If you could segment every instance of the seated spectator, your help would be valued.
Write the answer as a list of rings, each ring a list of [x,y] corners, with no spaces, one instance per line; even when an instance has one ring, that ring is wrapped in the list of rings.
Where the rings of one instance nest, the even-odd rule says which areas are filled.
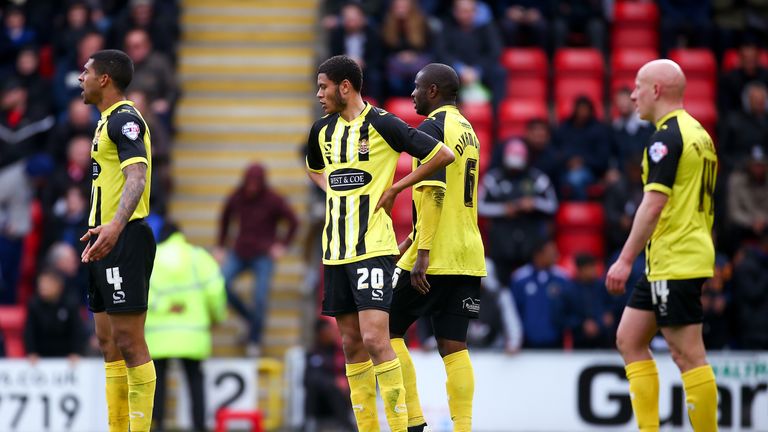
[[[490,243],[488,254],[494,263],[498,279],[505,285],[514,269],[530,260],[535,246],[540,240],[550,234],[552,218],[558,206],[555,190],[546,174],[528,165],[528,152],[524,143],[518,139],[512,139],[504,145],[503,167],[490,169],[482,179],[478,194],[478,215],[490,219],[489,239]]]
[[[43,203],[46,208],[53,210],[54,214],[61,214],[62,204],[58,201],[63,199],[70,187],[74,186],[80,188],[82,195],[90,198],[92,177],[92,165],[91,152],[92,142],[88,135],[78,135],[70,139],[67,148],[67,158],[66,162],[57,166],[54,170],[41,194]]]
[[[555,265],[558,259],[557,247],[554,241],[548,240],[542,240],[534,249],[532,262],[517,270],[514,275],[511,288],[515,303],[518,309],[523,328],[523,348],[563,348],[564,313],[565,299],[570,289],[570,282],[564,272]]]
[[[572,289],[568,293],[565,298],[566,327],[572,332],[573,340],[573,348],[578,349],[594,349],[609,348],[613,346],[616,323],[613,313],[613,302],[605,287],[605,282],[599,277],[596,258],[587,254],[575,256],[576,272],[571,285]]]
[[[503,0],[498,2],[498,13],[500,17],[500,23],[506,46],[532,46],[547,49],[549,45],[549,19],[552,5],[550,1],[532,0]]]
[[[124,37],[132,30],[137,29],[145,30],[153,47],[158,51],[169,58],[172,63],[175,61],[176,45],[179,35],[179,26],[177,17],[175,16],[173,2],[165,1],[156,2],[155,0],[129,0],[129,8],[125,8],[115,21],[109,36],[110,46],[118,46],[125,41]]]
[[[574,103],[573,114],[558,129],[555,140],[562,157],[565,171],[561,178],[562,195],[574,200],[585,200],[588,196],[587,191],[588,187],[599,182],[609,165],[611,146],[611,140],[610,129],[596,117],[593,102],[585,96],[579,96]]]
[[[617,180],[607,185],[603,199],[605,214],[605,232],[606,250],[610,253],[619,252],[629,236],[635,213],[639,206],[644,194],[641,173],[641,163],[642,153],[627,158],[623,162],[621,171]]]
[[[409,96],[413,87],[414,78],[421,69],[432,61],[434,56],[430,49],[432,36],[427,18],[420,9],[417,0],[394,0],[382,23],[382,38],[387,52],[386,65],[389,96]]]
[[[77,43],[77,47],[76,54],[57,62],[56,67],[56,72],[54,78],[54,101],[57,112],[60,112],[66,109],[68,104],[72,99],[81,97],[82,90],[78,78],[90,56],[96,52],[104,48],[104,37],[98,32],[91,31],[86,33]]]
[[[714,27],[711,18],[711,9],[710,2],[703,2],[699,0],[660,0],[659,5],[661,22],[660,29],[661,54],[665,57],[671,48],[687,48],[692,46],[709,48],[713,46],[713,35]]]
[[[352,409],[349,398],[349,387],[345,373],[345,361],[333,323],[326,319],[318,319],[315,324],[314,346],[307,354],[304,376],[304,384],[306,392],[305,403],[305,412],[309,430],[325,430],[321,426],[330,427],[334,430],[353,431],[357,429],[352,418]]]
[[[134,71],[133,78],[128,88],[128,92],[136,90],[143,91],[147,96],[151,110],[166,126],[170,128],[172,111],[178,94],[178,89],[174,70],[170,60],[164,53],[153,50],[152,44],[146,31],[141,29],[136,29],[128,32],[125,38],[125,47],[126,53],[134,61]]]
[[[27,18],[23,9],[13,5],[8,7],[4,10],[2,34],[1,38],[10,44],[10,48],[14,54],[18,52],[23,47],[37,42],[37,36],[35,31],[27,23]]]
[[[606,27],[603,10],[603,2],[598,0],[555,0],[554,44],[555,49],[567,46],[590,46],[602,50],[606,49],[605,37]]]
[[[618,165],[629,158],[642,153],[655,129],[648,121],[641,120],[635,108],[635,105],[631,98],[631,89],[624,87],[617,90],[614,96],[614,103],[619,115],[613,119],[613,140],[614,146],[613,157],[615,158],[614,166],[620,168]]]
[[[329,41],[329,50],[331,55],[347,55],[360,65],[364,76],[362,92],[364,96],[373,98],[377,100],[382,100],[383,79],[382,75],[384,47],[377,30],[368,19],[363,8],[359,3],[350,2],[341,7],[341,24],[331,33]]]
[[[45,269],[37,276],[37,287],[36,296],[31,299],[27,307],[27,317],[24,329],[24,337],[25,349],[30,360],[35,363],[38,358],[59,357],[68,357],[73,361],[83,352],[84,328],[78,305],[66,302],[63,295],[64,289],[64,277],[56,271],[51,269]]]
[[[768,349],[768,289],[768,232],[764,232],[756,246],[749,246],[745,248],[743,259],[735,266],[733,279],[734,289],[734,302],[738,319],[739,329],[738,335],[741,348],[749,350],[764,350]]]
[[[55,202],[50,215],[46,215],[48,219],[43,229],[43,245],[46,247],[56,242],[63,242],[70,245],[79,251],[83,249],[82,242],[79,241],[80,237],[85,234],[88,228],[88,224],[89,202],[81,186],[77,184],[70,184],[64,191],[63,195]]]
[[[326,0],[322,2],[322,11],[321,26],[328,31],[332,31],[338,28],[342,23],[342,8],[348,4],[353,2],[359,4],[363,9],[364,16],[375,17],[381,16],[385,8],[383,4],[384,2],[380,0],[353,1],[347,0]]]
[[[720,111],[725,114],[743,109],[744,105],[743,100],[743,93],[746,86],[751,83],[756,82],[762,83],[764,86],[768,86],[768,69],[762,66],[759,61],[760,49],[756,42],[751,39],[746,39],[741,45],[738,50],[739,58],[739,66],[721,76],[719,91],[718,91]]]
[[[97,122],[100,116],[98,112],[93,106],[84,104],[81,97],[77,96],[68,102],[66,113],[61,117],[56,125],[52,130],[47,145],[47,153],[52,156],[56,164],[65,164],[67,160],[69,148],[69,144],[74,137],[80,136],[93,137]],[[152,131],[153,137],[154,140],[154,131]]]
[[[730,334],[729,330],[731,293],[731,282],[733,274],[733,268],[725,255],[717,254],[713,277],[707,280],[702,287],[702,307],[704,312],[703,331],[704,342],[707,349],[721,350],[730,347]]]
[[[73,50],[81,39],[89,32],[95,32],[98,30],[90,23],[90,8],[88,4],[85,0],[73,0],[68,3],[65,13],[64,20],[54,27],[56,35],[53,41],[53,54],[56,61],[66,60],[75,54]]]
[[[475,0],[454,0],[452,13],[452,17],[444,22],[443,28],[436,40],[438,60],[453,67],[460,77],[462,84],[462,97],[466,99],[465,93],[473,91],[477,93],[478,87],[483,86],[490,90],[492,104],[496,108],[505,95],[506,72],[499,62],[502,49],[501,37],[492,21],[478,26],[475,22],[478,7]]]
[[[52,269],[60,273],[64,278],[65,282],[64,299],[69,303],[87,305],[88,272],[87,267],[81,264],[80,255],[85,246],[75,245],[61,241],[52,244],[48,249],[43,261],[44,267]]]
[[[35,111],[50,111],[52,107],[52,89],[51,82],[47,79],[43,78],[39,73],[40,60],[38,51],[33,45],[28,45],[20,50],[16,62],[16,77],[24,87],[28,89],[28,98],[31,103],[36,106]]]
[[[764,152],[761,147],[754,147],[752,154],[745,162],[745,169],[733,171],[728,180],[727,206],[728,210],[728,219],[731,225],[731,232],[728,240],[735,243],[734,250],[743,240],[754,240],[760,237],[763,233],[768,232],[768,161]]]
[[[726,173],[730,173],[740,163],[750,155],[754,147],[761,147],[763,151],[768,150],[768,92],[765,84],[758,82],[751,82],[744,89],[742,94],[743,110],[731,112],[722,127],[722,131],[718,145],[718,152],[721,157]]]
[[[553,146],[549,124],[544,118],[536,118],[528,121],[523,138],[528,150],[528,156],[529,166],[537,169],[545,173],[555,185],[557,183],[559,173],[558,156]],[[493,146],[490,164],[491,168],[501,167],[503,162],[504,156],[505,146],[502,144]],[[505,139],[514,137],[501,137]]]

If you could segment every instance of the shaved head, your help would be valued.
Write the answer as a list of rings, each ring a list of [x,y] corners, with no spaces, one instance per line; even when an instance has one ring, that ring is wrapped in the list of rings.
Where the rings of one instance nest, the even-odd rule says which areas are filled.
[[[671,98],[682,99],[685,90],[686,80],[684,73],[677,63],[668,59],[658,59],[646,63],[638,72],[638,79],[650,80],[650,84],[657,84],[661,86],[661,96]]]
[[[653,122],[672,110],[682,108],[683,99],[686,85],[686,78],[680,66],[672,60],[666,59],[658,59],[649,62],[642,66],[636,76],[636,86],[631,96],[637,107],[637,111],[641,118]]]

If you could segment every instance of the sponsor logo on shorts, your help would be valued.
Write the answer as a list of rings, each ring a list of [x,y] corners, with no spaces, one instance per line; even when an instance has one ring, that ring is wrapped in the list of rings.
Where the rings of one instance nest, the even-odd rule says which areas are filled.
[[[382,301],[383,299],[383,289],[373,289],[372,292],[372,300],[378,301]]]
[[[125,303],[125,299],[126,295],[122,288],[122,284],[123,280],[120,274],[119,267],[106,268],[106,278],[108,283],[114,287],[113,298],[113,304],[118,304]]]
[[[480,304],[480,300],[478,299],[474,299],[470,297],[468,297],[462,301],[462,308],[468,311],[469,312],[475,313],[479,313]]]

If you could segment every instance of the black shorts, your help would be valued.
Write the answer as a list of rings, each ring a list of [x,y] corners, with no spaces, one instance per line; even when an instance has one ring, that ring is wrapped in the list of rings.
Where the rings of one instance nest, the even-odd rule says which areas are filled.
[[[89,280],[88,295],[88,305],[90,310],[95,313],[103,312],[114,313],[140,311],[146,311],[150,279],[153,267],[156,249],[154,236],[149,226],[143,219],[129,221],[118,238],[117,242],[108,255],[100,260],[88,263]]]
[[[658,327],[698,324],[703,322],[703,310],[701,300],[702,288],[705,278],[674,280],[666,280],[649,282],[644,275],[636,284],[627,306],[641,310],[654,311]]]
[[[480,302],[480,291],[481,277],[460,275],[427,275],[427,280],[431,288],[427,294],[421,294],[411,286],[410,272],[397,268],[395,272],[396,283],[390,319],[390,329],[392,333],[402,335],[417,318],[423,316],[431,316],[436,337],[443,337],[439,323],[445,321],[434,317],[448,316],[448,322],[461,317],[467,319],[475,319],[479,318]],[[466,336],[466,329],[464,329],[464,339]],[[456,333],[445,329],[449,333]]]
[[[393,288],[392,279],[395,264],[392,256],[380,256],[366,259],[356,262],[344,264],[324,266],[324,296],[322,306],[322,315],[333,316],[369,309],[377,309],[389,312],[392,299]]]

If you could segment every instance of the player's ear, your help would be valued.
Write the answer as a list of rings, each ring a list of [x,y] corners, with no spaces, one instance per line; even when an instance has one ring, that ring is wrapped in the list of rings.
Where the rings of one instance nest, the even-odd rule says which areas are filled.
[[[104,88],[105,87],[109,84],[110,78],[110,76],[106,74],[101,74],[99,77],[99,83],[100,87]]]
[[[344,79],[339,85],[341,94],[346,96],[349,92],[351,88],[351,84],[348,79]]]

